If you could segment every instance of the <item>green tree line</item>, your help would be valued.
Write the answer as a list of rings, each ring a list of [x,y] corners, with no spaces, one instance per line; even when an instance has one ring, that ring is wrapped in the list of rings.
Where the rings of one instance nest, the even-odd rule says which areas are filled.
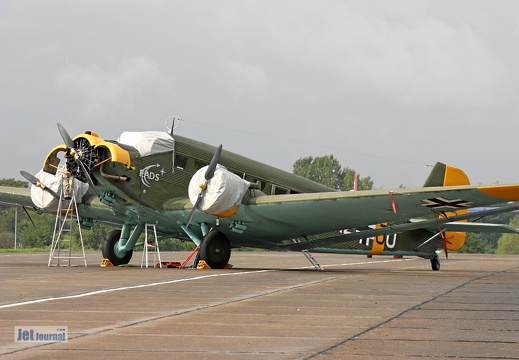
[[[28,187],[28,182],[26,181],[17,180],[13,178],[2,178],[4,179],[0,179],[0,186],[4,186],[19,187],[24,188]]]
[[[293,173],[327,186],[336,190],[347,191],[354,189],[354,179],[356,171],[347,167],[343,167],[337,159],[332,155],[327,155],[320,157],[313,157],[311,156],[298,159],[293,165]],[[373,189],[374,181],[368,176],[363,178],[358,175],[357,186],[357,190],[368,190]]]

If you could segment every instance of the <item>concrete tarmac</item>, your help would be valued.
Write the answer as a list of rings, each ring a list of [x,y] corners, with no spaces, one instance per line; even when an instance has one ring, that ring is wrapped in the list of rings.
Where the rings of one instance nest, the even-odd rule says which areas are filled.
[[[519,359],[519,256],[450,254],[448,261],[442,258],[441,271],[432,271],[428,260],[413,258],[395,259],[391,258],[316,254],[316,258],[324,267],[324,271],[315,270],[301,253],[234,252],[231,258],[234,267],[229,270],[213,270],[140,268],[141,253],[135,252],[130,267],[100,268],[101,253],[87,253],[88,267],[47,267],[48,253],[0,253],[0,357],[8,359],[91,359],[95,358],[126,359],[138,358],[169,359],[431,359]],[[17,340],[16,326],[26,329],[43,326],[68,327],[68,341],[47,344]],[[183,261],[187,253],[162,253],[162,261]]]

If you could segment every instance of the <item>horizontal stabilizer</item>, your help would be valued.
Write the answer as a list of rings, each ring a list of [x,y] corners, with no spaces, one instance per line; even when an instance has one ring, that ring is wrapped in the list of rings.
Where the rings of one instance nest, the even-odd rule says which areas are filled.
[[[453,222],[443,224],[443,229],[449,231],[472,232],[500,233],[515,233],[519,234],[519,229],[514,228],[508,225],[499,224],[481,223],[454,222]]]

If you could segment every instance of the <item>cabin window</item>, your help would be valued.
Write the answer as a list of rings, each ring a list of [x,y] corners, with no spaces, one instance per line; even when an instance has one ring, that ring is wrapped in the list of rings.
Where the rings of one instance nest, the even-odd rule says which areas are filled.
[[[265,182],[258,179],[254,179],[253,183],[258,184],[259,182],[259,190],[263,191],[265,189],[266,185],[266,183]]]
[[[205,166],[210,165],[207,163],[195,160],[194,164],[195,168],[195,172],[196,171],[204,167]]]
[[[290,194],[290,190],[286,188],[276,185],[273,184],[272,186],[271,195],[277,195]]]
[[[184,170],[186,170],[187,166],[188,159],[185,157],[180,155],[176,155],[175,160],[175,164],[176,168]]]

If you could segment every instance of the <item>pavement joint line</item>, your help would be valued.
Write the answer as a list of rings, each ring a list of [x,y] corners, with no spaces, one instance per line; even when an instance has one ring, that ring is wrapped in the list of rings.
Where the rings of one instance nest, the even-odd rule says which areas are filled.
[[[80,334],[77,336],[68,340],[71,341],[88,336],[102,334],[107,332],[114,331],[137,325],[144,324],[153,321],[161,320],[198,311],[214,308],[221,306],[253,299],[282,292],[335,280],[338,278],[336,277],[330,277],[325,279],[321,279],[304,283],[301,283],[287,287],[280,288],[264,291],[266,292],[252,294],[244,297],[236,298],[230,301],[222,302],[198,307],[174,313],[141,319],[115,327],[111,326]],[[179,279],[171,281],[152,283],[154,285],[158,285],[164,283],[172,283],[179,282],[179,280],[194,280],[222,275],[241,275],[255,273],[271,272],[276,270],[261,270],[257,271],[250,271],[237,273],[221,274],[216,274],[200,277],[185,279]],[[4,355],[12,354],[30,349],[44,347],[51,344],[37,344],[35,345],[17,349],[3,354]],[[81,296],[68,296],[70,297],[52,298],[56,300],[77,297]],[[133,288],[146,287],[142,285],[137,285],[125,288]],[[122,290],[124,288],[117,288]]]
[[[339,264],[335,264],[319,265],[323,268],[329,267],[346,266],[362,265],[373,264],[384,263],[397,262],[414,260],[418,260],[420,258],[406,258],[404,259],[399,259],[381,260],[377,260],[360,262],[344,263]],[[311,266],[297,267],[286,268],[282,270],[294,270],[307,269],[311,269],[315,268],[312,264]]]
[[[236,357],[240,353],[244,359],[248,354],[283,358],[291,355],[301,359],[314,355],[313,359],[319,357],[317,353],[334,345],[358,332],[357,336],[331,350],[321,353],[325,356],[345,354],[352,356],[383,356],[390,357],[395,354],[391,347],[401,347],[400,343],[392,343],[393,337],[382,339],[381,347],[383,354],[370,350],[370,342],[380,339],[378,334],[395,334],[394,329],[404,329],[412,332],[417,329],[422,332],[416,334],[416,341],[428,339],[424,342],[417,342],[417,350],[411,352],[417,357],[427,357],[430,349],[445,341],[444,357],[491,357],[493,346],[503,346],[503,350],[493,354],[516,359],[513,346],[516,342],[513,335],[515,330],[513,300],[507,298],[513,294],[515,274],[519,274],[518,258],[510,258],[513,262],[504,257],[489,257],[487,262],[479,263],[480,256],[466,256],[460,255],[460,259],[454,259],[455,266],[450,258],[448,262],[454,265],[452,274],[435,273],[428,271],[424,281],[418,281],[418,285],[428,290],[429,294],[396,308],[382,304],[382,308],[391,311],[375,319],[360,321],[342,334],[338,333],[335,326],[323,322],[320,327],[314,329],[308,328],[299,332],[301,338],[321,329],[330,329],[329,333],[337,334],[331,338],[321,337],[312,345],[303,340],[301,346],[272,348],[262,335],[271,332],[250,331],[251,343],[257,345],[250,348],[246,347],[237,352],[228,347],[221,346],[226,340],[208,341],[206,348],[182,347],[183,351],[176,346],[166,346],[162,347],[146,346],[140,347],[134,354],[150,352],[158,353],[181,353],[185,355],[198,353],[204,356],[219,356],[215,354],[231,354]],[[86,351],[95,351],[97,342],[106,340],[123,345],[125,341],[133,341],[131,337],[127,339],[125,334],[134,335],[145,334],[158,337],[144,338],[144,341],[159,342],[162,331],[151,331],[151,335],[148,329],[164,325],[165,336],[175,336],[176,331],[167,331],[167,324],[187,321],[191,326],[195,326],[199,319],[206,319],[209,314],[241,314],[252,315],[248,310],[251,306],[275,303],[275,299],[290,299],[301,292],[306,295],[317,294],[317,290],[334,288],[341,284],[347,284],[348,294],[355,294],[359,284],[368,284],[362,283],[363,275],[376,280],[371,286],[364,286],[360,290],[373,292],[373,295],[385,292],[386,285],[405,285],[409,276],[400,277],[399,270],[410,266],[424,268],[430,263],[419,258],[414,262],[399,262],[390,258],[362,259],[351,257],[351,261],[358,261],[357,266],[351,267],[351,262],[341,269],[339,264],[350,258],[345,259],[323,256],[323,263],[330,266],[323,271],[308,271],[314,267],[302,268],[310,263],[299,261],[288,266],[287,261],[275,262],[273,266],[265,267],[265,262],[247,259],[248,268],[239,266],[229,271],[190,271],[182,273],[178,271],[163,271],[157,275],[132,271],[129,279],[125,271],[114,271],[106,273],[96,271],[98,281],[87,287],[81,285],[69,288],[53,294],[46,291],[37,296],[37,292],[33,294],[32,298],[65,296],[103,289],[145,284],[183,278],[225,273],[250,272],[248,276],[226,278],[221,276],[199,281],[195,281],[122,291],[58,302],[21,306],[0,311],[22,311],[21,316],[27,318],[25,311],[37,313],[51,311],[45,307],[54,304],[51,308],[58,306],[58,312],[62,304],[68,307],[77,303],[103,301],[120,298],[125,299],[143,299],[147,294],[141,293],[149,289],[149,296],[162,298],[177,289],[183,288],[206,291],[205,287],[219,287],[228,284],[238,285],[245,284],[245,288],[230,292],[225,296],[211,297],[210,301],[184,301],[178,306],[172,306],[166,309],[155,307],[150,311],[136,312],[132,315],[124,316],[123,322],[109,320],[101,323],[97,321],[77,323],[79,331],[74,331],[70,339],[73,343],[52,347],[44,344],[36,350],[32,347],[2,347],[0,352],[9,351],[23,357],[40,354],[44,357],[57,351],[55,356],[81,356]],[[479,305],[492,304],[500,304],[497,309],[505,309],[511,316],[489,316],[485,314],[460,314],[461,324],[456,320],[445,327],[453,331],[457,329],[475,331],[470,320],[482,321],[477,326],[478,334],[473,338],[468,331],[450,340],[440,331],[431,340],[427,335],[427,329],[436,327],[427,325],[429,320],[440,321],[447,315],[428,311],[442,310],[451,311],[452,316],[457,319],[457,306],[451,305],[465,303],[459,299],[475,299],[467,302],[469,309],[477,311]],[[127,347],[107,346],[114,356],[133,356]],[[387,283],[378,276],[382,273],[394,274],[395,282]],[[390,302],[398,298],[394,295],[405,296],[409,291],[388,294]],[[350,306],[346,315],[355,318],[365,318],[355,315],[355,306]],[[11,302],[30,301],[32,297],[18,298],[9,296]],[[343,305],[339,302],[322,304],[333,309]],[[234,320],[224,316],[220,324],[233,324]],[[495,294],[496,300],[488,302],[484,299],[489,294]],[[118,279],[121,274],[121,280],[111,281],[110,273],[116,273]],[[385,262],[379,271],[375,260],[381,259]],[[255,278],[264,286],[258,287],[249,282]],[[198,333],[189,331],[183,335],[190,339]],[[7,290],[17,289],[16,280]],[[52,274],[69,274],[69,271],[59,271]],[[442,279],[438,285],[433,285],[434,279]],[[503,321],[503,325],[493,323],[494,319]],[[285,334],[292,335],[290,331],[281,333],[280,341]],[[414,270],[411,277],[421,277]],[[260,322],[262,326],[272,323],[272,321]],[[372,265],[362,265],[361,262],[372,262]],[[253,272],[256,270],[270,270],[262,273]],[[479,347],[489,353],[478,352]],[[37,268],[31,273],[42,273]],[[335,293],[331,293],[330,299],[335,299]],[[20,273],[15,270],[9,270],[16,275]],[[348,277],[359,281],[349,282]],[[472,260],[464,266],[465,259]],[[478,346],[475,351],[472,342]],[[395,340],[400,338],[397,331]],[[341,320],[337,320],[336,324],[342,324]],[[314,299],[305,296],[305,300]],[[489,307],[482,306],[483,311]],[[315,321],[319,324],[319,316]],[[272,280],[276,285],[269,284]],[[101,311],[99,317],[104,317]],[[489,332],[487,337],[484,330]],[[206,336],[211,333],[203,332]],[[415,320],[407,322],[410,318]],[[344,293],[340,291],[337,295]]]
[[[406,258],[404,259],[395,259],[385,260],[369,261],[353,263],[343,264],[322,265],[322,267],[342,266],[364,265],[368,264],[381,263],[400,262],[405,261],[409,261],[418,260],[418,258]]]
[[[188,278],[171,280],[135,285],[113,288],[98,290],[77,294],[58,297],[53,297],[31,300],[15,303],[0,305],[0,310],[2,309],[26,305],[28,305],[59,300],[66,300],[112,292],[142,288],[188,281],[192,281],[214,277],[223,276],[243,275],[247,274],[277,271],[274,269],[264,269],[260,270],[257,270],[233,273],[224,273],[205,275]],[[411,260],[416,260],[414,259],[393,259],[389,260],[385,260],[362,262],[347,264],[335,264],[323,265],[323,267],[341,266],[358,265],[378,263],[393,262]],[[286,270],[292,270],[312,268],[314,266],[308,266],[306,267],[298,267],[286,268]]]
[[[116,327],[110,326],[83,333],[70,339],[70,341],[88,336],[101,334],[154,321],[165,319],[172,317],[225,305],[253,299],[263,296],[270,295],[299,288],[336,280],[336,275],[323,279],[271,290],[266,292],[258,293],[224,302],[208,305],[187,310],[180,312],[141,319]],[[270,272],[277,271],[274,269],[261,269],[263,270],[245,271],[234,273],[224,273],[199,276],[183,279],[178,279],[116,288],[93,291],[80,294],[34,300],[0,306],[0,309],[45,302],[57,300],[65,300],[112,292],[174,283],[197,280],[220,276],[241,275]],[[415,260],[413,259],[391,259],[389,260],[378,260],[348,264],[330,264],[325,266],[331,267],[334,266],[371,264],[375,263],[396,262],[407,260]],[[16,353],[35,348],[45,347],[50,344],[40,344],[22,348],[20,348],[4,354],[4,355]],[[286,268],[286,270],[295,270],[309,268],[313,268],[313,265],[306,267],[296,267]]]
[[[198,276],[187,278],[163,281],[144,284],[135,285],[113,288],[99,290],[93,291],[72,295],[45,298],[14,303],[2,305],[0,305],[0,309],[10,308],[13,307],[60,300],[65,300],[85,297],[95,295],[119,291],[135,289],[169,284],[203,279],[222,276],[232,276],[266,272],[274,270],[258,270],[254,271],[250,271],[233,273],[222,273]]]
[[[354,340],[365,334],[382,326],[389,323],[407,313],[418,309],[422,306],[435,301],[440,298],[453,292],[457,290],[465,287],[469,285],[474,282],[493,276],[503,273],[519,269],[518,267],[511,268],[484,275],[471,279],[461,284],[450,289],[431,298],[423,301],[381,322],[347,338],[329,347],[303,358],[303,360],[309,360],[314,358],[318,356],[325,355],[330,351],[335,349],[343,345],[352,340]]]

